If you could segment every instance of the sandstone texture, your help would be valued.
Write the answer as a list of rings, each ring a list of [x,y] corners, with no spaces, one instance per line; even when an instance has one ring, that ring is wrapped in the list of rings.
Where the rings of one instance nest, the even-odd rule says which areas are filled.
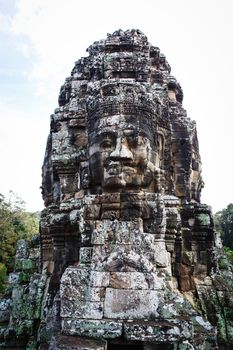
[[[59,106],[51,117],[51,124],[42,171],[43,175],[42,193],[46,207],[41,215],[40,236],[40,267],[36,274],[36,259],[31,259],[25,242],[19,247],[14,272],[10,277],[11,292],[1,305],[0,310],[3,319],[2,348],[16,349],[14,341],[11,345],[6,333],[12,331],[15,339],[20,339],[22,349],[128,349],[171,349],[175,350],[196,349],[231,349],[233,345],[233,295],[232,268],[224,257],[220,241],[216,239],[210,207],[199,202],[203,184],[197,135],[195,122],[189,119],[182,105],[183,93],[180,85],[172,75],[170,67],[165,57],[158,48],[151,45],[144,34],[138,30],[117,31],[87,48],[89,55],[76,62],[71,74],[60,89]]]

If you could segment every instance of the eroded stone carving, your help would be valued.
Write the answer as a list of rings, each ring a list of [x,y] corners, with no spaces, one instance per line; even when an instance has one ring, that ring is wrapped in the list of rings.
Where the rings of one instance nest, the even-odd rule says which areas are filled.
[[[93,44],[88,50],[89,56],[77,62],[71,76],[61,89],[59,100],[60,106],[52,117],[51,134],[52,143],[48,143],[48,155],[45,159],[43,191],[46,203],[50,204],[44,214],[45,233],[42,228],[43,261],[52,261],[54,265],[53,275],[55,288],[60,289],[62,330],[65,334],[94,337],[100,335],[107,340],[124,336],[128,340],[155,341],[159,343],[180,343],[183,326],[189,328],[188,322],[176,330],[177,325],[170,325],[168,334],[160,337],[142,330],[135,335],[132,327],[125,326],[129,320],[136,324],[143,321],[143,327],[149,327],[149,322],[167,322],[171,317],[163,317],[167,297],[165,290],[178,295],[180,291],[187,292],[195,290],[195,278],[204,279],[213,267],[208,257],[214,246],[212,218],[208,207],[200,203],[200,193],[202,185],[201,167],[195,123],[188,118],[182,106],[183,93],[175,78],[170,75],[170,67],[159,49],[149,44],[144,34],[137,30],[115,32],[105,40]],[[213,328],[203,326],[203,334]],[[179,312],[175,311],[172,317],[181,318]],[[96,321],[101,319],[100,328],[96,330]]]
[[[138,30],[123,31],[118,30],[104,40],[95,43],[88,48],[89,56],[79,60],[60,91],[59,106],[51,117],[51,128],[44,161],[42,191],[46,207],[41,216],[41,259],[43,271],[47,271],[47,280],[43,299],[38,341],[41,349],[61,349],[66,348],[81,349],[84,343],[87,349],[110,349],[114,345],[122,349],[128,345],[148,349],[210,349],[225,348],[233,342],[232,319],[223,310],[232,295],[231,286],[219,287],[224,278],[233,274],[228,267],[220,273],[216,252],[219,248],[215,245],[212,215],[209,207],[199,202],[202,186],[201,165],[195,123],[188,118],[182,106],[183,91],[175,78],[170,75],[170,67],[161,51],[149,43],[145,35]],[[212,299],[208,302],[208,296],[212,292]],[[100,339],[96,341],[85,338]]]

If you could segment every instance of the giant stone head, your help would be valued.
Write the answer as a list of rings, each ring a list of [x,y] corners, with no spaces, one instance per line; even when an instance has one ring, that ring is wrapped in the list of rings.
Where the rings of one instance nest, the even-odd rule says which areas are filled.
[[[89,56],[79,60],[62,87],[59,96],[59,107],[51,117],[51,129],[47,145],[43,171],[42,191],[46,207],[41,219],[42,263],[51,275],[48,303],[58,292],[61,310],[59,316],[63,333],[71,335],[98,337],[100,332],[104,338],[149,341],[157,334],[151,334],[149,328],[157,330],[156,325],[169,324],[157,342],[179,342],[181,336],[177,332],[176,324],[171,325],[167,319],[166,301],[176,309],[176,300],[180,300],[176,291],[195,293],[195,281],[209,276],[212,267],[211,258],[213,243],[213,231],[211,213],[207,206],[200,203],[200,195],[203,185],[199,152],[195,123],[188,118],[182,104],[183,92],[175,78],[170,75],[170,67],[161,51],[149,43],[145,35],[138,30],[117,31],[88,48]],[[190,313],[180,326],[183,332],[190,327],[189,316],[195,312],[190,304],[186,310]],[[135,334],[137,327],[142,327],[140,332]],[[144,326],[137,324],[138,319]],[[165,294],[172,289],[172,293]]]

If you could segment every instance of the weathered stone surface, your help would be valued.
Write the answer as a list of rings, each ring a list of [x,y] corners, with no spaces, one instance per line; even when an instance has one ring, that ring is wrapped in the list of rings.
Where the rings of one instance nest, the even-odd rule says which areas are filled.
[[[131,289],[135,290],[140,289],[149,289],[145,274],[144,273],[134,272],[112,272],[110,275],[110,281],[109,285],[111,288],[126,289]]]
[[[107,345],[105,341],[96,340],[92,340],[83,338],[80,338],[62,335],[55,335],[57,336],[53,336],[50,342],[48,350],[87,350],[85,349],[92,350],[105,350],[107,349]]]
[[[119,289],[107,288],[104,306],[104,317],[112,319],[149,319],[158,317],[159,315],[157,311],[159,303],[163,301],[163,297],[161,293],[157,291],[149,290],[133,290]]]
[[[61,317],[68,318],[74,317],[74,318],[95,319],[102,319],[103,315],[103,302],[97,302],[85,301],[77,299],[73,299],[71,300],[65,299],[62,304],[61,307]]]
[[[15,349],[19,348],[24,349],[31,349],[33,350],[37,348],[36,334],[35,331],[37,328],[41,315],[41,304],[43,296],[45,284],[47,278],[46,274],[37,272],[38,268],[39,268],[38,263],[39,241],[34,239],[28,243],[20,240],[17,247],[15,268],[18,270],[9,275],[9,285],[7,291],[7,299],[0,300],[0,322],[1,326],[0,339],[0,349]]]
[[[190,120],[182,106],[183,92],[178,82],[170,74],[170,66],[158,48],[151,45],[144,34],[138,30],[124,31],[118,30],[104,40],[95,43],[88,48],[89,56],[76,62],[74,68],[62,87],[59,96],[59,106],[51,117],[51,135],[48,141],[43,170],[43,196],[47,207],[42,216],[41,234],[42,242],[42,260],[53,262],[52,280],[56,281],[56,288],[60,289],[61,306],[60,317],[66,334],[108,337],[107,321],[117,325],[130,318],[132,324],[127,325],[132,330],[138,327],[138,331],[128,331],[127,339],[147,342],[144,347],[149,346],[147,340],[158,343],[179,344],[179,348],[203,347],[208,343],[207,336],[209,329],[199,325],[198,320],[204,325],[207,317],[212,324],[211,332],[217,324],[211,314],[219,313],[222,306],[212,311],[207,305],[207,288],[213,296],[213,304],[228,300],[224,295],[216,302],[216,290],[229,292],[230,282],[222,282],[227,274],[224,266],[224,259],[221,260],[222,272],[212,279],[213,271],[218,271],[211,213],[209,207],[200,203],[200,195],[203,184],[201,173],[201,166],[195,122]],[[117,327],[110,332],[113,339],[119,337]],[[154,321],[152,334],[149,322]],[[198,301],[194,294],[198,289]],[[139,327],[138,321],[146,323]]]
[[[112,339],[117,338],[122,336],[123,328],[123,323],[119,321],[118,322],[109,320],[82,320],[65,318],[62,323],[62,329],[63,333],[67,334],[74,335],[98,338]]]
[[[20,338],[25,346],[34,346],[37,338],[41,349],[105,349],[106,343],[86,340],[82,337],[106,339],[111,343],[109,347],[123,346],[163,349],[228,349],[233,346],[232,283],[232,270],[223,254],[221,244],[215,238],[212,215],[209,207],[199,201],[202,187],[201,163],[195,122],[189,119],[182,105],[183,93],[179,84],[170,73],[171,69],[165,57],[158,48],[151,45],[140,30],[118,30],[106,38],[95,43],[88,48],[88,56],[77,61],[71,73],[60,90],[59,105],[51,117],[51,124],[43,167],[42,193],[46,208],[41,214],[40,232],[41,254],[37,248],[30,250],[25,242],[19,243],[14,272],[10,276],[9,292],[13,298],[10,322],[7,328],[3,317],[3,329],[0,344],[8,344],[4,339],[8,328],[13,327],[12,339]]]
[[[30,250],[29,243],[25,240],[19,240],[17,243],[16,255],[16,259],[23,259],[21,258],[27,259],[29,256]]]
[[[4,298],[6,299],[0,299],[0,324],[9,322],[11,313],[11,303],[12,305],[11,299]]]
[[[127,339],[132,340],[139,340],[143,339],[145,341],[151,341],[160,343],[174,343],[183,339],[187,340],[192,339],[193,333],[193,327],[191,323],[183,320],[174,319],[172,322],[154,322],[124,323],[124,331]]]

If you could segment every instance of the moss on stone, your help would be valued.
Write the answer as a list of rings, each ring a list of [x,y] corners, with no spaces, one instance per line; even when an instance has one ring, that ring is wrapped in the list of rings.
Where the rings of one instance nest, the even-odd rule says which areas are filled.
[[[34,339],[30,339],[32,340],[28,340],[30,341],[28,342],[25,350],[37,350],[38,346],[37,345],[37,341]]]
[[[36,261],[31,259],[16,259],[15,264],[15,270],[18,271],[26,271],[24,270],[28,271],[31,270],[31,271],[36,269]]]
[[[209,226],[210,224],[210,218],[209,214],[202,213],[197,215],[197,219],[199,224],[205,226]]]

